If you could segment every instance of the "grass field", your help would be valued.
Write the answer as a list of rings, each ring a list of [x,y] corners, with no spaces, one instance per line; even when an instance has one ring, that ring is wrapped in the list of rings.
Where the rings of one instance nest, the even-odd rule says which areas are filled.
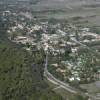
[[[42,16],[46,18],[51,18],[64,19],[68,19],[70,18],[79,16],[83,18],[82,20],[85,19],[83,20],[88,20],[88,22],[93,24],[100,25],[100,1],[98,0],[96,0],[96,2],[93,0],[42,0],[35,5],[30,6],[30,7],[33,11],[37,11],[39,13],[36,13],[36,15],[41,17]]]

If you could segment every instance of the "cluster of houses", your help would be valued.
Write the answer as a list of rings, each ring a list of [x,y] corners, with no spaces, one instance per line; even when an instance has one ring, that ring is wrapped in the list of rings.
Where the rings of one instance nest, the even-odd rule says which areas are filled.
[[[55,24],[50,25],[48,21],[42,22],[44,21],[37,21],[36,18],[26,19],[27,16],[25,14],[21,14],[19,19],[17,19],[17,15],[18,16],[16,13],[12,13],[9,11],[4,11],[3,14],[3,16],[11,15],[12,14],[16,20],[13,20],[15,21],[11,23],[11,25],[7,31],[9,35],[8,34],[9,38],[10,39],[14,42],[18,43],[25,45],[25,49],[29,51],[33,50],[29,48],[38,49],[43,48],[46,53],[47,49],[48,51],[52,57],[56,57],[57,61],[60,55],[60,59],[59,63],[57,62],[50,63],[51,68],[52,67],[55,67],[55,72],[59,74],[63,75],[65,80],[67,79],[71,82],[75,80],[80,81],[81,81],[80,73],[77,67],[81,62],[78,60],[76,59],[81,59],[80,57],[81,53],[79,52],[86,52],[86,47],[83,47],[81,44],[88,46],[94,50],[99,54],[100,50],[100,35],[95,33],[90,32],[90,29],[88,28],[81,28],[80,31],[75,31],[78,29],[75,26],[70,24],[70,27],[67,27],[61,28],[61,24],[57,22],[57,24],[53,25]],[[94,77],[99,80],[100,78],[100,66],[98,70],[94,75]],[[54,28],[55,29],[54,33],[50,34],[49,31],[50,28]],[[72,31],[74,27],[74,31],[67,33],[69,32],[65,30],[71,30],[72,27]],[[76,60],[76,62],[73,62],[72,58]],[[75,59],[76,55],[80,55],[77,58],[76,57]],[[67,59],[68,55],[70,59],[70,60]],[[61,66],[64,66],[64,68],[61,68]],[[30,21],[30,25],[29,23],[28,21]],[[79,42],[74,42],[77,41]],[[31,46],[26,46],[29,45]],[[12,38],[13,36],[13,40]]]
[[[59,58],[59,53],[61,57],[62,55],[64,55],[63,57],[65,56],[66,57],[65,52],[67,51],[67,53],[69,53],[71,55],[75,57],[74,55],[79,55],[77,58],[74,58],[74,59],[77,59],[76,62],[72,62],[72,60],[69,61],[67,61],[67,58],[66,58],[66,61],[63,61],[63,58],[61,58],[61,60],[59,61],[59,63],[56,62],[54,63],[54,62],[50,64],[51,67],[55,67],[55,73],[57,73],[63,75],[64,78],[65,80],[68,79],[70,82],[76,81],[76,80],[80,82],[82,81],[85,80],[85,83],[87,81],[88,82],[92,81],[89,77],[85,77],[83,78],[82,74],[85,74],[84,72],[82,72],[81,67],[78,67],[81,66],[81,64],[82,63],[81,60],[78,60],[78,59],[82,59],[81,56],[80,56],[81,54],[79,55],[79,51],[83,53],[86,53],[86,52],[84,52],[84,50],[83,49],[88,49],[86,47],[89,46],[87,45],[88,43],[91,43],[92,41],[95,42],[98,41],[99,42],[98,44],[96,44],[97,45],[100,46],[100,42],[99,42],[100,41],[100,36],[98,34],[95,33],[93,33],[89,31],[89,28],[83,28],[80,34],[79,34],[80,36],[79,36],[79,39],[78,42],[80,42],[80,44],[77,43],[78,43],[72,40],[73,38],[76,39],[75,34],[72,34],[70,35],[70,34],[68,34],[59,29],[59,31],[57,30],[57,33],[52,35],[44,34],[44,38],[43,39],[46,40],[46,45],[47,45],[46,48],[48,48],[49,51],[52,56],[52,57],[55,57],[56,56],[57,59]],[[93,73],[92,78],[93,78],[93,80],[100,80],[100,67],[98,67],[98,68],[96,72],[89,72],[89,73]],[[96,61],[98,61],[99,64],[98,66],[100,66],[100,59],[98,58],[95,59]],[[95,52],[97,52],[99,54],[99,51],[98,48],[95,48]],[[92,46],[94,46],[95,44],[93,43],[93,45],[89,47],[91,49],[91,48],[94,48]],[[61,66],[65,65],[65,68],[61,68]],[[64,37],[70,37],[70,39]],[[86,47],[83,47],[83,45],[86,45]],[[95,62],[95,61],[93,61],[93,59],[92,59],[92,62]],[[69,75],[67,73],[70,72]],[[83,44],[83,45],[80,45],[80,44]],[[91,69],[92,69],[92,66],[91,66]],[[94,67],[96,67],[96,65]],[[88,62],[91,63],[91,62]],[[83,79],[86,78],[86,79]],[[59,33],[61,33],[59,34]],[[87,76],[85,75],[85,76]],[[45,38],[45,39],[44,39]],[[46,40],[47,39],[47,40]],[[83,39],[83,40],[82,40]],[[87,44],[86,43],[87,43]],[[47,49],[46,50],[47,50]],[[90,51],[91,52],[91,51]],[[98,51],[98,52],[97,51]],[[84,67],[84,66],[83,66]],[[67,76],[66,75],[67,75]],[[91,76],[90,77],[91,77]]]

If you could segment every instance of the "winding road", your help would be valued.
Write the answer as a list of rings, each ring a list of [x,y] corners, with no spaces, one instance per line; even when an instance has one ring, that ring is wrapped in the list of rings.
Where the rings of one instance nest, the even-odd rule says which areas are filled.
[[[47,68],[48,64],[48,49],[46,52],[45,64],[44,73],[44,77],[46,77],[49,81],[58,86],[57,88],[61,88],[59,87],[63,88],[71,93],[75,94],[79,93],[84,97],[89,97],[89,100],[97,100],[96,97],[82,91],[80,91],[80,90],[70,86],[68,83],[63,83],[65,82],[61,81],[53,76],[48,70]],[[83,44],[76,40],[72,40],[75,42],[81,45],[82,46],[87,47],[87,46]],[[90,49],[89,46],[88,49]]]

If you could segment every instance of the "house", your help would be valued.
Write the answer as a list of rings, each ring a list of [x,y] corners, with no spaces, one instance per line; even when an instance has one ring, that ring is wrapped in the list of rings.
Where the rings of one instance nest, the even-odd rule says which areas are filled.
[[[58,64],[56,62],[55,64],[51,64],[51,66],[58,67]]]

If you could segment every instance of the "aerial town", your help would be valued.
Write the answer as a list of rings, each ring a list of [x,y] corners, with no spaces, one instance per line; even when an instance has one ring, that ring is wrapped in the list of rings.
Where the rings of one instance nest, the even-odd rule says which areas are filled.
[[[0,0],[0,100],[100,100],[100,0]]]
[[[99,81],[100,79],[100,35],[95,32],[91,31],[91,28],[87,27],[78,26],[71,23],[65,23],[62,21],[51,22],[47,20],[43,20],[35,17],[33,19],[31,16],[28,12],[24,13],[18,13],[20,14],[14,13],[13,13],[10,11],[5,11],[2,13],[3,19],[3,20],[7,21],[7,17],[9,21],[10,19],[9,27],[7,31],[8,35],[8,39],[15,43],[20,45],[23,49],[27,50],[30,54],[33,53],[34,53],[38,50],[43,49],[46,55],[47,53],[48,55],[48,64],[47,68],[50,73],[55,77],[60,80],[71,85],[71,86],[80,88],[80,85],[97,81]]]
[[[67,83],[74,87],[76,87],[81,88],[81,84],[86,84],[100,80],[100,35],[95,32],[92,31],[90,27],[77,26],[77,25],[63,21],[54,21],[54,19],[49,21],[45,19],[45,20],[34,17],[27,12],[23,13],[15,13],[8,10],[2,12],[3,19],[6,23],[6,21],[10,21],[8,30],[7,31],[8,35],[8,39],[15,43],[19,45],[24,49],[28,51],[30,54],[34,53],[39,50],[43,49],[46,55],[48,55],[48,64],[47,68],[50,73],[56,78],[65,83]]]

